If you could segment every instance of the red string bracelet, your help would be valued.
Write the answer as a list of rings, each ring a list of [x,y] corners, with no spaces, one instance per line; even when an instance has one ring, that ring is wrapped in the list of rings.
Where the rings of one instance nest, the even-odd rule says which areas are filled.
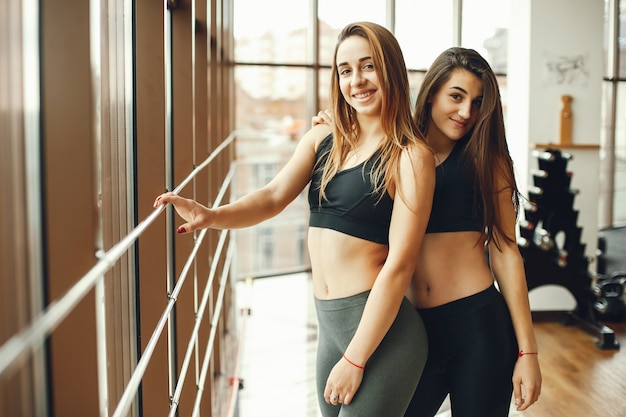
[[[539,353],[537,352],[527,352],[519,351],[518,356],[518,358],[523,356],[526,355],[536,355]]]
[[[341,355],[343,356],[343,358],[350,364],[357,368],[362,369],[360,370],[365,370],[365,367],[357,364],[351,361],[346,357],[345,353]]]

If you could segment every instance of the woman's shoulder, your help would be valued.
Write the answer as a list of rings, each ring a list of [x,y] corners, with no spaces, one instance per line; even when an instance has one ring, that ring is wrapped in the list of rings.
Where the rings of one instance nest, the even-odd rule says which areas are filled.
[[[428,144],[423,141],[419,140],[414,140],[406,149],[408,153],[411,157],[422,161],[425,165],[430,166],[430,165],[435,166],[435,152]]]
[[[420,142],[413,142],[404,148],[399,160],[400,175],[403,176],[407,175],[417,180],[418,178],[423,179],[432,178],[434,182],[436,168],[435,155],[433,151],[426,143]]]

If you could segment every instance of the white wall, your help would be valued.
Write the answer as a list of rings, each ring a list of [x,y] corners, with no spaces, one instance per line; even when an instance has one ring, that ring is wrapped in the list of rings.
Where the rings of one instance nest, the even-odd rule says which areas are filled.
[[[600,145],[603,58],[604,0],[513,0],[512,5],[512,16],[509,37],[507,130],[510,149],[515,163],[519,186],[526,196],[527,186],[533,182],[529,169],[537,167],[536,158],[532,154],[532,144],[559,143],[561,95],[572,95],[572,144],[577,145]],[[573,158],[567,166],[573,174],[571,187],[580,191],[575,199],[574,208],[579,211],[578,225],[583,228],[582,242],[586,244],[586,255],[592,259],[590,270],[596,269],[593,259],[596,253],[598,232],[599,162],[599,149],[577,149],[573,147],[561,150],[572,154]],[[531,306],[533,310],[552,309],[572,309],[573,298],[566,291],[538,289],[531,291]]]
[[[560,112],[562,105],[561,96],[567,94],[572,96],[573,125],[572,134],[574,144],[599,144],[603,69],[603,24],[604,0],[532,0],[530,23],[530,89],[531,103],[529,123],[530,141],[538,143],[553,143],[558,142]],[[559,63],[563,67],[576,65],[571,61],[580,56],[584,62],[579,69],[571,69],[565,73],[562,80],[558,72],[549,70],[548,65]],[[509,49],[515,51],[516,47],[510,44]]]

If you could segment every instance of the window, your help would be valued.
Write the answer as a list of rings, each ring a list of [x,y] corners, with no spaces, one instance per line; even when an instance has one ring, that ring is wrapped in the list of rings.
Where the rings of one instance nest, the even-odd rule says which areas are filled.
[[[497,0],[463,0],[463,21],[461,38],[463,46],[474,49],[486,58],[494,71],[498,74],[507,74],[508,33],[509,21],[511,13],[510,2]],[[485,19],[485,10],[489,10],[489,18]]]
[[[454,37],[453,16],[453,1],[410,0],[396,0],[395,33],[403,52],[407,67],[411,69],[425,71],[436,57],[444,50],[457,44]]]

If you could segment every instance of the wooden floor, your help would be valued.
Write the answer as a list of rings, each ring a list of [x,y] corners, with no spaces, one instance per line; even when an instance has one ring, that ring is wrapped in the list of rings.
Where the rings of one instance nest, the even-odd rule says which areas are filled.
[[[239,393],[237,417],[319,417],[315,395],[314,374],[316,335],[316,323],[309,278],[304,273],[296,276],[281,277],[258,280],[250,287],[241,287],[237,294],[241,307],[251,309],[251,314],[247,320],[241,371],[244,387]],[[522,413],[511,411],[510,417],[626,417],[626,323],[606,323],[615,333],[616,339],[621,345],[620,349],[603,350],[596,346],[596,337],[575,325],[562,325],[558,318],[548,321],[534,321],[540,352],[539,358],[543,377],[542,393],[538,402]],[[449,417],[449,412],[445,403],[437,417]]]

